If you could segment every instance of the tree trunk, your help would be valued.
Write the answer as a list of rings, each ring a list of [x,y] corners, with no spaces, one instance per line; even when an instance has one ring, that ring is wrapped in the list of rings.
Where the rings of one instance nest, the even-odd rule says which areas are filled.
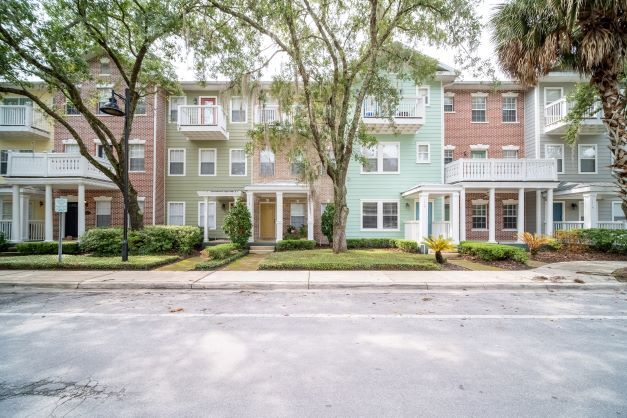
[[[339,184],[334,184],[334,198],[335,212],[333,222],[333,239],[332,244],[334,253],[338,253],[347,251],[346,234],[346,225],[348,213],[348,208],[346,202],[346,188],[345,181],[340,182],[335,182]]]
[[[137,194],[133,187],[129,183],[129,209],[128,207],[129,215],[129,225],[131,230],[139,230],[143,228],[143,215],[140,210],[139,204],[138,203]]]
[[[604,113],[604,122],[608,130],[608,134],[610,142],[609,148],[614,160],[610,166],[613,174],[617,181],[619,195],[622,201],[622,210],[627,218],[627,119],[625,115],[625,103],[621,101],[618,82],[616,73],[609,71],[601,71],[592,77],[591,81],[597,88],[600,94]]]
[[[435,256],[437,263],[442,264],[444,264],[444,259],[442,255],[441,251],[436,251],[435,254]]]

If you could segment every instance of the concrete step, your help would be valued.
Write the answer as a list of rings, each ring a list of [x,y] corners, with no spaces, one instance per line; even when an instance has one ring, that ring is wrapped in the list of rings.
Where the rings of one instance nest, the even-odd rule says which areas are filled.
[[[252,254],[267,254],[271,253],[275,251],[275,247],[274,246],[264,245],[261,246],[257,245],[252,245],[254,246],[250,246],[249,252]]]

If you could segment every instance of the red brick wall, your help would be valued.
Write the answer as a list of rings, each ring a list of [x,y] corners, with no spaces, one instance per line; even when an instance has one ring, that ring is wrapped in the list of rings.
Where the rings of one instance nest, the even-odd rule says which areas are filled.
[[[524,115],[523,111],[524,101],[524,91],[509,90],[499,91],[493,91],[489,86],[483,89],[469,90],[456,89],[454,85],[444,91],[454,93],[454,113],[444,112],[445,128],[445,145],[455,145],[453,159],[471,158],[470,145],[477,144],[490,145],[488,152],[488,158],[503,158],[502,146],[513,145],[519,147],[518,158],[524,158]],[[488,93],[486,104],[486,115],[487,123],[471,123],[471,93],[479,91]],[[517,123],[502,123],[502,92],[518,92],[517,103]]]
[[[518,193],[497,193],[495,194],[496,212],[495,226],[496,232],[496,240],[500,242],[505,241],[511,242],[516,241],[517,231],[513,231],[503,230],[503,200],[518,200]],[[485,231],[481,230],[472,231],[472,200],[484,200],[489,201],[488,191],[480,192],[466,193],[466,240],[488,241],[489,237],[489,233],[487,227]],[[487,213],[487,224],[489,227],[489,204],[488,202]]]

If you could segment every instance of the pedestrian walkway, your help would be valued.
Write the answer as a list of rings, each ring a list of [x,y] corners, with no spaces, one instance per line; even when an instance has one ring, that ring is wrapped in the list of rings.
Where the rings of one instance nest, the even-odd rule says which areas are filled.
[[[160,267],[155,271],[189,271],[194,270],[197,264],[201,262],[208,260],[200,256],[196,256],[194,257],[189,257],[177,262]]]
[[[300,289],[377,288],[430,290],[441,289],[542,289],[552,288],[573,289],[616,289],[627,290],[627,284],[618,282],[610,273],[620,268],[627,267],[627,262],[587,262],[552,263],[536,269],[517,271],[236,271],[224,270],[208,272],[204,271],[65,271],[61,274],[57,271],[34,270],[22,271],[0,270],[0,287],[39,287],[77,289],[255,289],[261,290],[280,289]]]

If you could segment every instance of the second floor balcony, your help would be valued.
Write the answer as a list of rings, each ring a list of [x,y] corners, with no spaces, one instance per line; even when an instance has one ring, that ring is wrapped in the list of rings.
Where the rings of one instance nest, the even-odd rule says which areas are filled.
[[[364,101],[362,109],[362,118],[368,132],[386,134],[397,132],[403,134],[411,134],[417,132],[425,122],[425,101],[423,97],[405,97],[400,100],[397,107],[392,112],[392,118],[389,117],[390,112],[372,98],[368,98]]]
[[[28,105],[0,105],[0,139],[11,140],[15,139],[29,141],[44,141],[50,139],[50,126],[42,110],[36,106]]]
[[[182,105],[178,107],[178,130],[183,133],[190,140],[228,140],[229,136],[226,124],[226,115],[222,107],[218,105]]]
[[[557,181],[557,164],[555,159],[459,159],[450,163],[445,166],[445,183],[472,182],[482,182],[499,181],[503,182],[514,181]]]
[[[9,151],[7,157],[6,168],[2,167],[4,176],[8,177],[27,178],[84,178],[98,180],[111,181],[108,177],[89,162],[86,158],[79,154],[61,153],[41,153],[19,152]],[[110,166],[110,163],[105,159],[93,157],[104,165]]]
[[[254,111],[254,124],[264,124],[283,123],[287,121],[290,121],[290,117],[286,113],[281,110],[279,105],[262,105],[264,106],[256,105]]]
[[[562,98],[545,106],[544,111],[544,133],[554,135],[562,135],[566,133],[569,124],[566,117],[572,105],[566,98]],[[602,120],[603,112],[599,102],[595,102],[584,115],[580,129],[580,134],[586,135],[603,134],[606,130]]]

